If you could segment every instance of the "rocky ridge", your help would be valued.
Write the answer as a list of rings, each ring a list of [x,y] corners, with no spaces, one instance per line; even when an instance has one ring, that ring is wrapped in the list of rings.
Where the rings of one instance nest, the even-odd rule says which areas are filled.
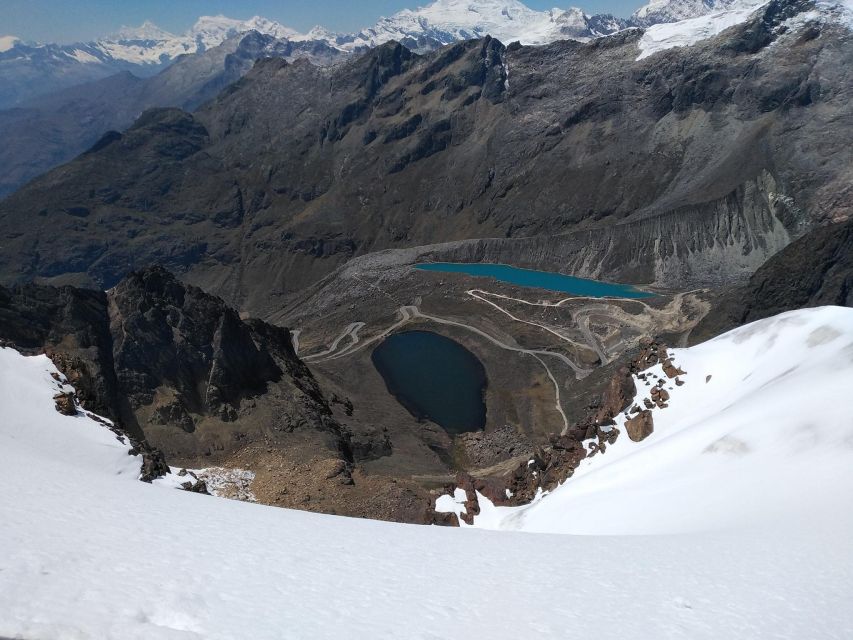
[[[0,111],[0,137],[6,142],[0,149],[0,163],[5,168],[0,175],[0,197],[10,193],[31,179],[75,157],[90,148],[107,132],[125,130],[146,108],[161,107],[197,108],[249,71],[258,58],[277,57],[287,60],[304,58],[319,66],[331,64],[345,55],[338,50],[318,43],[294,42],[254,31],[231,37],[218,46],[193,55],[184,56],[154,76],[141,78],[126,71],[23,102],[15,108]]]

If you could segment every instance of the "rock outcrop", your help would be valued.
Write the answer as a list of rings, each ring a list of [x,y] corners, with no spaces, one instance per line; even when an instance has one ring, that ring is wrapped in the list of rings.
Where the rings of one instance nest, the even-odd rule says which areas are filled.
[[[260,437],[271,448],[280,447],[309,458],[319,452],[340,458],[345,465],[352,460],[347,433],[336,422],[322,392],[306,366],[294,354],[289,331],[254,320],[244,321],[219,299],[183,284],[162,268],[154,267],[132,274],[107,293],[32,285],[0,290],[0,333],[5,344],[29,353],[46,353],[75,388],[83,407],[114,420],[143,458],[143,477],[148,480],[168,470],[162,454],[191,459],[200,456],[222,456]],[[61,394],[55,398],[58,410],[72,416],[77,412],[74,394]]]

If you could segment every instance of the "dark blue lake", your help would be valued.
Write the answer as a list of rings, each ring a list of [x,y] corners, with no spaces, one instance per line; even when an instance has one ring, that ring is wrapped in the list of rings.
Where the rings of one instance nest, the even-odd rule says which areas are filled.
[[[557,273],[518,268],[509,265],[486,263],[426,263],[415,265],[419,270],[454,273],[462,273],[473,276],[486,277],[524,287],[544,289],[579,296],[602,297],[643,298],[655,295],[630,286],[574,277]]]
[[[374,349],[372,356],[373,364],[382,376],[390,393],[414,416],[420,420],[431,420],[452,434],[484,429],[487,413],[484,398],[487,381],[484,366],[476,356],[456,341],[429,331],[406,331],[390,335]]]

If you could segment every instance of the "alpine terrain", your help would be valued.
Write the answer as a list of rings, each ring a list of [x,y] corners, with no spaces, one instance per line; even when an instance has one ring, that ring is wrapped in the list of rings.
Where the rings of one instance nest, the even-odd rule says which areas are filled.
[[[321,26],[298,30],[266,18],[201,17],[184,33],[170,33],[151,22],[82,44],[37,44],[11,35],[0,37],[0,494],[0,639],[111,638],[619,638],[847,639],[853,636],[853,510],[853,224],[853,8],[847,0],[654,0],[626,17],[567,8],[533,9],[517,0],[435,0],[345,34]]]

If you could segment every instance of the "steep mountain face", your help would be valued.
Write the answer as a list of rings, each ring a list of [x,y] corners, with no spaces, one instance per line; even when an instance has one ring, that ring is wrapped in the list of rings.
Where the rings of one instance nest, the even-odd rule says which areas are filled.
[[[850,117],[850,31],[833,21],[810,20],[786,30],[779,25],[814,6],[808,3],[773,2],[749,21],[688,49],[674,48],[637,61],[639,33],[630,31],[587,44],[562,42],[544,47],[505,47],[494,39],[464,42],[420,58],[396,43],[385,45],[352,62],[325,70],[304,62],[262,61],[242,80],[194,114],[173,110],[148,111],[126,134],[111,134],[80,158],[34,182],[0,204],[3,233],[0,273],[6,283],[38,278],[110,287],[134,266],[160,261],[246,310],[263,315],[281,307],[282,297],[315,281],[354,256],[382,249],[491,237],[490,252],[553,268],[555,259],[568,271],[630,281],[672,285],[722,282],[750,274],[771,255],[812,226],[850,216],[850,166],[844,160],[852,128],[834,125]]]
[[[847,222],[817,229],[794,242],[769,260],[744,284],[725,292],[713,306],[712,310],[692,332],[690,341],[697,343],[740,325],[772,316],[784,311],[817,306],[832,305],[853,307],[853,223]]]
[[[107,131],[127,128],[146,108],[171,106],[192,109],[212,98],[224,88],[244,75],[258,58],[271,56],[291,60],[304,57],[321,66],[331,64],[345,54],[322,43],[283,40],[254,31],[227,39],[220,45],[197,54],[185,56],[155,76],[142,79],[125,72],[34,99],[16,108],[0,111],[0,137],[6,142],[0,149],[0,197],[10,193],[29,180],[75,157],[90,147]]]
[[[171,274],[157,267],[131,275],[106,294],[67,287],[56,288],[33,285],[0,290],[0,332],[6,345],[30,353],[46,352],[77,389],[85,407],[119,422],[132,435],[144,437],[171,457],[190,459],[215,452],[220,456],[262,436],[273,447],[286,448],[294,453],[306,447],[348,460],[349,444],[341,428],[332,418],[327,402],[307,368],[295,356],[288,330],[255,321],[245,322],[221,300],[178,282]]]

